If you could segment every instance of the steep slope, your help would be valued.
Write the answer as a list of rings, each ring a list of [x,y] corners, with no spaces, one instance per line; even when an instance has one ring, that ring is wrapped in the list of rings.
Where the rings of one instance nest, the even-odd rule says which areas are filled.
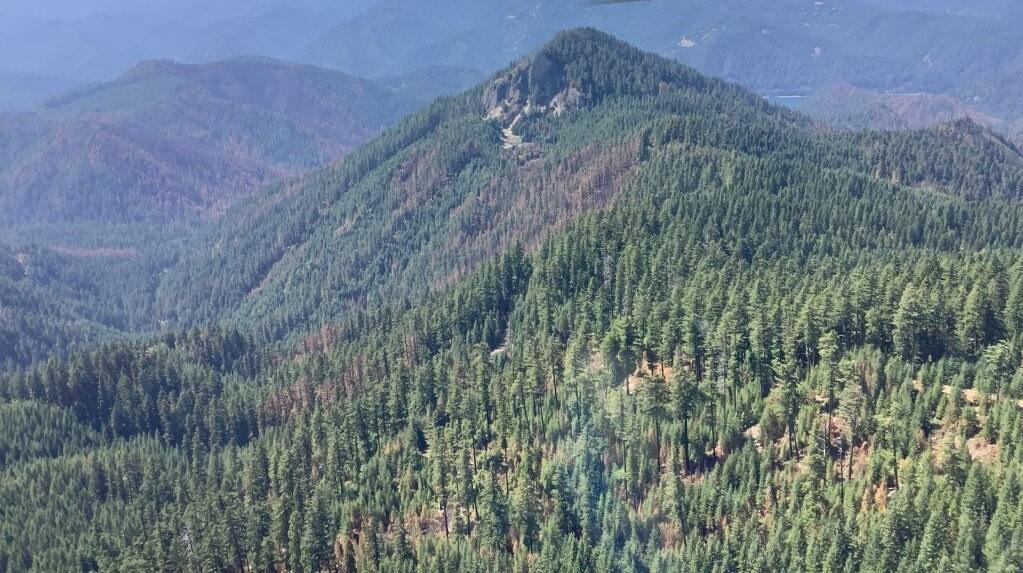
[[[628,46],[600,32],[584,29],[561,34],[544,48],[459,97],[442,100],[379,137],[344,161],[273,189],[231,212],[164,276],[157,294],[161,318],[184,323],[227,315],[248,324],[258,324],[271,337],[336,319],[353,307],[403,296],[414,298],[456,280],[485,259],[518,243],[531,247],[552,230],[590,210],[613,204],[644,163],[651,161],[650,147],[658,138],[681,141],[695,148],[784,160],[812,151],[820,157],[820,168],[851,169],[876,177],[931,185],[955,194],[1018,196],[1020,167],[1014,147],[1003,155],[960,155],[943,171],[933,168],[932,154],[954,140],[949,133],[922,139],[916,134],[880,135],[831,134],[737,86],[699,75],[691,69]],[[899,180],[886,161],[896,158],[914,176]],[[962,187],[966,172],[984,185]],[[985,176],[991,164],[1006,166]],[[979,132],[969,136],[981,143],[986,136]]]
[[[366,81],[335,72],[264,59],[237,59],[206,65],[185,65],[155,60],[138,65],[115,82],[91,86],[53,100],[36,113],[14,116],[0,125],[5,146],[0,155],[0,205],[6,220],[68,220],[97,219],[107,221],[155,220],[213,212],[260,187],[346,153],[412,109],[412,101]]]
[[[110,336],[125,325],[118,320],[119,313],[114,302],[102,295],[97,274],[87,266],[76,264],[72,258],[50,250],[38,248],[13,248],[0,244],[0,371],[44,360],[56,349],[62,350]]]

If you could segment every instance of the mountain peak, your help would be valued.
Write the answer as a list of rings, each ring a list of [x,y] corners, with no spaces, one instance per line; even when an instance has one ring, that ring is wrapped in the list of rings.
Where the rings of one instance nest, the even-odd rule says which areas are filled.
[[[638,95],[645,92],[656,92],[661,75],[670,67],[682,67],[655,56],[643,52],[607,34],[591,28],[578,28],[561,32],[539,50],[524,58],[496,76],[485,90],[484,102],[493,115],[503,104],[507,108],[501,115],[526,109],[550,109],[558,113],[587,101],[595,102],[609,95]]]
[[[170,59],[150,59],[141,61],[127,70],[119,79],[123,81],[130,81],[171,72],[182,67],[182,64]]]
[[[495,75],[484,87],[482,101],[487,120],[495,120],[503,126],[505,143],[514,146],[521,142],[514,131],[521,122],[537,116],[552,115],[557,116],[581,107],[594,106],[607,98],[654,96],[668,90],[685,90],[718,94],[756,106],[764,105],[762,99],[746,89],[722,80],[706,77],[689,67],[655,54],[643,51],[606,33],[590,28],[577,28],[560,32],[544,46]]]

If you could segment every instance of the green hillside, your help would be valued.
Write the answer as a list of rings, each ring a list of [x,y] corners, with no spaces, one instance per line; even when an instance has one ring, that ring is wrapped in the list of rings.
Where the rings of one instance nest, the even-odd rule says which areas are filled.
[[[338,162],[234,206],[159,279],[156,307],[181,322],[218,320],[211,326],[86,348],[0,378],[0,570],[451,571],[1008,571],[1023,567],[1018,540],[1023,539],[1023,415],[1023,161],[1012,143],[968,120],[916,132],[835,132],[729,84],[588,29],[568,31],[466,94],[440,100]]]
[[[227,215],[164,277],[157,296],[161,318],[181,322],[215,318],[225,312],[244,323],[257,324],[272,337],[338,319],[351,307],[399,296],[415,298],[430,289],[449,284],[487,258],[518,242],[533,247],[546,233],[585,212],[615,203],[648,157],[656,138],[678,139],[706,154],[715,150],[779,165],[779,172],[791,172],[793,158],[813,156],[820,166],[914,184],[930,184],[953,194],[1018,197],[1023,166],[1015,149],[967,122],[929,132],[880,135],[838,133],[817,129],[806,119],[765,103],[752,93],[591,32],[560,36],[539,52],[462,95],[440,101],[391,129],[346,160],[306,175],[301,180],[273,188]]]

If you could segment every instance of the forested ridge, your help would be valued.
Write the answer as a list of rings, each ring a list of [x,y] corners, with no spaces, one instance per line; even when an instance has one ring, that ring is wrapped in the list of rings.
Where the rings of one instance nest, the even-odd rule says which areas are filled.
[[[465,95],[441,100],[342,161],[236,208],[206,239],[213,250],[182,259],[156,300],[224,323],[88,347],[0,377],[0,570],[499,571],[1012,571],[1023,567],[1023,418],[1023,211],[1019,152],[1013,145],[968,121],[916,132],[832,132],[733,86],[631,48],[593,30],[574,30]],[[19,281],[24,269],[0,256],[0,276]]]
[[[116,80],[82,87],[53,99],[33,112],[0,115],[0,216],[7,227],[29,222],[123,223],[140,221],[155,224],[215,213],[257,189],[339,157],[396,122],[418,104],[412,97],[396,94],[369,81],[328,70],[263,58],[236,58],[197,66],[159,60],[141,62]]]
[[[435,102],[343,160],[288,184],[274,187],[220,220],[171,268],[158,287],[155,306],[162,319],[187,323],[226,315],[257,327],[271,338],[335,320],[353,307],[396,296],[416,298],[426,290],[453,282],[484,260],[519,241],[533,247],[547,233],[584,212],[614,204],[645,162],[672,171],[671,163],[650,154],[651,147],[669,141],[688,144],[697,153],[721,152],[740,156],[739,170],[746,170],[763,185],[779,188],[805,174],[792,172],[793,162],[821,165],[960,196],[1017,198],[1023,188],[1023,162],[1017,149],[992,132],[966,120],[918,132],[854,133],[815,128],[809,120],[763,101],[754,93],[593,33],[589,36],[561,35],[537,53],[513,65],[472,91]],[[853,187],[867,180],[854,178]]]

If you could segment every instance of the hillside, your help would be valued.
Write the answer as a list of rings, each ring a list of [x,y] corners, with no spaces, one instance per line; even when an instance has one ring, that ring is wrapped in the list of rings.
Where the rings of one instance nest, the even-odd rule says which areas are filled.
[[[482,261],[518,242],[533,245],[551,230],[589,210],[609,205],[641,161],[646,139],[667,120],[698,122],[724,145],[741,145],[730,131],[736,120],[747,120],[753,130],[791,129],[804,121],[780,108],[771,108],[752,93],[620,43],[595,31],[563,34],[537,53],[462,95],[440,101],[402,122],[343,161],[273,189],[227,214],[179,264],[165,274],[158,293],[159,307],[170,321],[206,320],[228,311],[241,320],[258,319],[276,336],[297,328],[335,319],[350,308],[381,297],[422,295],[428,289],[454,282]]]
[[[160,326],[152,317],[152,290],[158,271],[173,261],[174,236],[188,231],[182,226],[170,226],[158,231],[117,227],[60,236],[49,227],[39,230],[28,230],[28,235],[49,237],[51,245],[46,246],[26,241],[24,232],[15,233],[17,241],[7,237],[0,238],[0,371],[44,361],[54,355],[64,355],[73,348],[91,346],[103,341],[129,337],[132,333],[153,331]]]
[[[787,98],[779,101],[803,113],[836,126],[857,129],[892,130],[928,128],[935,124],[966,118],[983,125],[1009,131],[1009,127],[1003,121],[972,108],[947,95],[923,94],[885,94],[856,88],[847,84],[824,87],[800,98]]]
[[[467,93],[437,102],[333,165],[245,201],[224,214],[201,248],[192,247],[160,285],[159,305],[230,323],[87,349],[0,377],[0,566],[5,570],[498,571],[1007,571],[1023,567],[1023,447],[1023,169],[1019,151],[1000,136],[966,119],[914,132],[834,132],[743,89],[584,28],[568,31]],[[295,329],[304,335],[268,345],[264,340]]]
[[[1018,152],[952,156],[944,166],[930,160],[935,153],[948,151],[952,133],[876,135],[838,134],[820,130],[805,118],[767,104],[750,91],[697,74],[694,70],[611,40],[596,31],[562,34],[541,50],[459,97],[440,101],[389,130],[344,161],[272,189],[228,214],[164,276],[157,294],[161,318],[181,323],[227,315],[244,322],[255,321],[272,337],[338,319],[351,307],[398,296],[416,298],[428,290],[453,283],[483,260],[517,243],[532,247],[548,233],[587,211],[613,205],[628,182],[636,177],[656,137],[678,138],[697,148],[786,161],[813,148],[828,168],[846,168],[907,183],[933,185],[955,194],[1016,196],[1020,194]],[[964,139],[983,149],[987,135],[971,128],[964,131]]]
[[[96,310],[103,306],[97,295],[95,278],[56,253],[40,249],[13,249],[0,245],[0,314],[0,371],[44,360],[53,349],[65,349],[91,340],[97,340],[110,335],[115,329],[102,323],[111,319],[110,314],[104,316]]]
[[[184,65],[160,60],[141,63],[114,82],[89,86],[60,97],[33,113],[8,116],[0,125],[0,190],[0,209],[6,222],[30,220],[57,221],[96,220],[110,222],[147,220],[156,221],[214,213],[261,187],[341,156],[412,110],[412,101],[371,83],[336,72],[263,59],[236,59],[205,65]]]

